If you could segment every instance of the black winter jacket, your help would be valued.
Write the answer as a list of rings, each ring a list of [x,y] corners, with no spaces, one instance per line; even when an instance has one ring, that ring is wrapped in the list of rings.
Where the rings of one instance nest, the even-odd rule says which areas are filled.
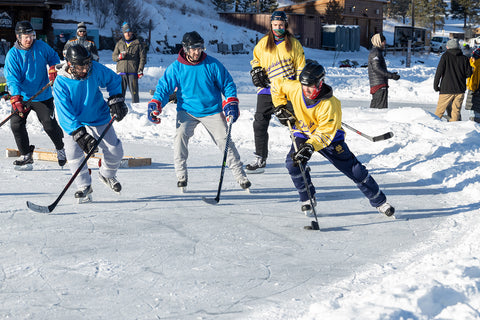
[[[472,70],[468,58],[464,55],[460,49],[447,49],[440,59],[435,75],[434,82],[434,90],[440,92],[440,94],[458,94],[465,93],[466,89],[466,79],[472,75]]]
[[[370,86],[372,88],[381,85],[388,85],[388,79],[392,79],[393,73],[387,71],[386,63],[384,57],[382,49],[377,47],[373,47],[370,52],[368,59],[368,71]]]

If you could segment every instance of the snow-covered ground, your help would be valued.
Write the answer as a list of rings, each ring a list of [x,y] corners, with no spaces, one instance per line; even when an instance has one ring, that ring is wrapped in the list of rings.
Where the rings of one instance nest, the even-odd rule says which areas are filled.
[[[152,166],[120,169],[117,176],[125,188],[120,196],[114,194],[97,180],[97,169],[93,168],[94,203],[79,205],[74,203],[72,186],[52,214],[37,214],[26,208],[27,199],[43,206],[52,203],[71,177],[68,170],[62,170],[53,162],[36,161],[32,172],[13,171],[12,158],[0,158],[1,185],[0,190],[0,319],[411,319],[480,319],[479,211],[480,175],[480,126],[468,120],[469,112],[463,111],[463,121],[449,124],[432,115],[438,96],[433,90],[433,77],[439,55],[414,56],[412,68],[405,68],[405,57],[387,55],[389,70],[400,72],[401,80],[390,83],[390,106],[388,110],[368,109],[370,98],[366,68],[338,68],[339,62],[348,59],[366,64],[368,52],[338,53],[306,49],[307,58],[316,59],[327,68],[327,80],[342,103],[344,122],[372,136],[390,131],[395,135],[391,140],[373,143],[347,130],[347,143],[376,179],[397,211],[395,220],[384,217],[371,208],[356,186],[319,155],[314,155],[310,163],[317,194],[320,232],[303,230],[312,220],[300,214],[298,196],[284,167],[284,158],[290,143],[288,130],[273,119],[270,128],[270,155],[266,172],[260,175],[250,175],[252,186],[250,194],[240,190],[227,168],[220,203],[215,206],[204,203],[200,198],[216,196],[222,155],[203,128],[199,127],[191,141],[189,187],[186,194],[178,193],[173,167],[172,143],[175,127],[175,105],[166,105],[161,125],[153,125],[146,119],[146,105],[151,97],[149,93],[175,56],[149,53],[144,79],[140,79],[141,103],[130,105],[129,115],[114,127],[124,143],[126,155],[152,158]],[[210,47],[207,52],[224,63],[233,75],[239,91],[241,115],[233,127],[232,136],[245,163],[251,160],[254,147],[252,125],[256,96],[248,73],[250,55],[221,56]],[[32,114],[28,126],[32,144],[45,149],[54,148]],[[0,127],[0,149],[16,147],[9,126]],[[100,62],[114,69],[110,51],[100,51]],[[0,103],[0,120],[11,112],[3,99]]]

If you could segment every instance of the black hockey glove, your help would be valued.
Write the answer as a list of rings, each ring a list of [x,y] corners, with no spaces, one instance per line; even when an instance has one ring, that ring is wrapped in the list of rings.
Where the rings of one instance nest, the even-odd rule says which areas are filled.
[[[251,74],[253,84],[257,87],[261,87],[265,88],[269,87],[270,82],[268,77],[262,67],[254,67],[250,72],[250,76]]]
[[[85,127],[80,127],[72,133],[73,138],[85,153],[89,153],[92,148],[93,148],[97,141],[94,137],[87,133]],[[98,152],[98,148],[97,147],[94,152]]]
[[[292,159],[296,162],[300,162],[303,164],[307,163],[310,159],[315,150],[313,146],[312,145],[308,143],[304,143],[299,147],[298,151],[293,153],[292,155]]]
[[[394,73],[390,73],[390,78],[394,80],[395,80],[395,81],[400,79],[400,74],[399,76],[397,72],[392,72]]]
[[[125,100],[122,94],[118,94],[113,96],[109,97],[107,103],[110,109],[110,113],[112,117],[116,114],[116,121],[120,121],[125,117],[128,112],[128,108],[125,103]]]
[[[296,120],[293,109],[294,108],[290,105],[280,105],[280,106],[274,108],[274,114],[275,114],[282,125],[288,126],[288,122],[290,122],[290,125],[293,126]]]

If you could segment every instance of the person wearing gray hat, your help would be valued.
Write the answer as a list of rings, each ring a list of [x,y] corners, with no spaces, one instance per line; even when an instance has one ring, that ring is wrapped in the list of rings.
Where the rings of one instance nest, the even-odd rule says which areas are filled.
[[[436,92],[439,92],[439,97],[435,113],[439,118],[443,117],[444,113],[451,104],[451,116],[447,116],[448,121],[460,121],[461,119],[460,112],[463,102],[466,89],[466,79],[472,75],[472,69],[468,59],[462,52],[459,46],[458,41],[454,39],[450,39],[446,45],[447,49],[441,57],[435,74],[433,87]]]
[[[146,60],[146,52],[144,46],[135,35],[132,29],[128,23],[124,22],[121,27],[121,30],[123,34],[123,38],[119,40],[116,44],[112,54],[112,60],[117,63],[116,71],[122,78],[122,92],[125,97],[126,91],[128,85],[132,98],[132,103],[139,103],[139,97],[138,80],[143,77],[143,71]]]
[[[69,47],[71,47],[77,44],[79,44],[85,47],[92,55],[93,60],[98,62],[99,60],[98,51],[96,47],[95,42],[88,39],[87,36],[87,28],[85,22],[80,22],[77,26],[76,37],[73,38],[68,41],[65,45],[63,49],[63,55],[64,57]]]

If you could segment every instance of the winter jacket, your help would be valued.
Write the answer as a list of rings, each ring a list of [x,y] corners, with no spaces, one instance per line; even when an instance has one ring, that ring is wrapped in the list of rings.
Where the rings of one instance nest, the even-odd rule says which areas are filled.
[[[33,96],[49,82],[47,66],[52,66],[58,64],[60,60],[57,53],[47,44],[40,40],[35,40],[32,45],[28,50],[21,48],[17,41],[9,51],[6,56],[4,69],[4,73],[9,91],[10,95],[21,95],[25,101]],[[44,101],[52,98],[52,93],[50,88],[48,88],[32,101]]]
[[[253,60],[250,61],[252,68],[261,67],[265,70],[271,83],[275,78],[286,78],[294,80],[299,78],[298,77],[305,65],[305,57],[303,47],[297,39],[291,36],[290,39],[292,46],[290,53],[286,49],[285,41],[277,42],[276,49],[271,52],[266,50],[268,36],[264,36],[255,47],[253,51]],[[257,88],[257,94],[270,94],[270,88]]]
[[[466,79],[472,75],[472,70],[468,58],[464,55],[460,49],[447,49],[445,53],[441,57],[434,78],[434,90],[440,92],[440,94],[461,94],[466,92]]]
[[[277,78],[272,84],[272,100],[275,107],[286,104],[288,99],[292,103],[296,120],[294,127],[294,132],[295,136],[303,137],[308,139],[305,143],[310,143],[314,148],[316,152],[328,146],[333,142],[344,140],[345,133],[342,127],[342,116],[341,103],[333,94],[332,88],[324,83],[322,87],[319,95],[315,100],[312,105],[307,105],[306,100],[303,95],[301,82],[300,81]]]
[[[388,79],[392,79],[394,73],[388,72],[382,49],[378,47],[373,47],[369,53],[368,62],[368,71],[370,87],[371,88],[370,93],[373,94],[381,87],[388,87]]]
[[[63,56],[65,56],[68,48],[74,45],[79,44],[85,47],[92,55],[93,60],[95,61],[99,61],[98,51],[94,42],[90,40],[87,39],[87,37],[78,37],[77,35],[77,37],[70,39],[65,45],[63,49]]]
[[[94,60],[86,79],[80,80],[74,79],[72,75],[67,72],[68,65],[66,63],[56,66],[58,74],[53,86],[53,93],[58,117],[58,121],[63,130],[69,134],[83,126],[96,126],[103,125],[109,122],[111,118],[109,108],[100,89],[104,87],[110,96],[116,95],[122,93],[121,82],[121,77],[107,67],[95,61]]]
[[[222,111],[222,94],[226,99],[237,96],[236,86],[230,74],[224,66],[218,60],[203,53],[200,61],[196,64],[192,64],[186,60],[184,52],[182,47],[178,56],[177,60],[168,66],[162,78],[159,79],[153,98],[161,102],[164,107],[169,102],[169,95],[173,93],[177,87],[176,93],[177,99],[177,110],[183,110],[195,117],[203,117],[216,114]]]
[[[473,92],[477,91],[480,87],[480,59],[478,59],[470,58],[469,60],[471,68],[472,68],[472,74],[467,80],[467,89],[473,91]]]
[[[117,43],[112,54],[112,58],[114,62],[117,62],[117,68],[116,66],[117,73],[122,74],[143,74],[143,70],[146,62],[146,54],[145,49],[138,39],[134,38],[128,42],[123,38],[117,42]],[[122,60],[119,59],[119,54],[125,52],[125,54]]]

